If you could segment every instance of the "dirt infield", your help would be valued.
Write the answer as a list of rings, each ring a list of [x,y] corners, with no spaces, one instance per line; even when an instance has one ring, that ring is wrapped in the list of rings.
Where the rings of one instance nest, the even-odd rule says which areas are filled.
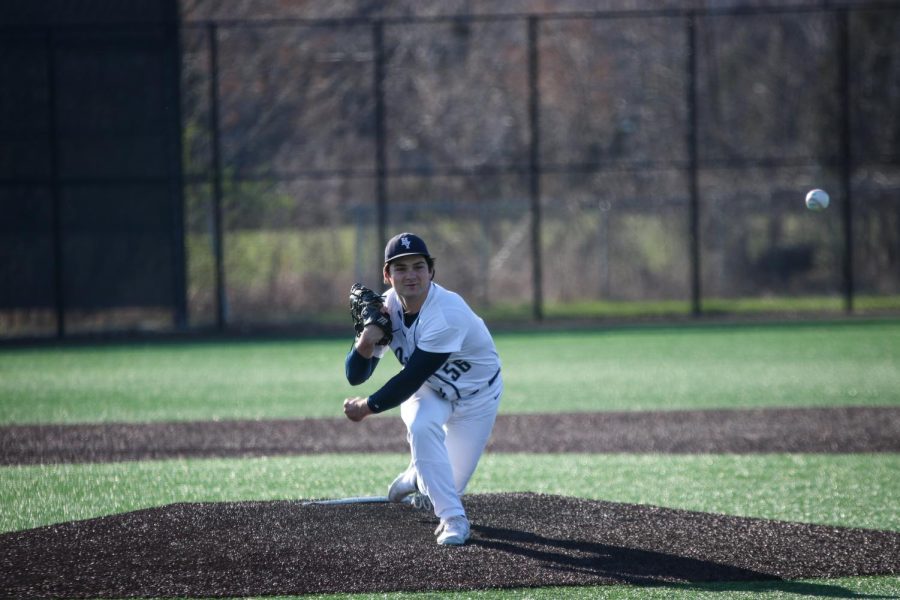
[[[295,501],[180,504],[0,535],[0,596],[19,598],[108,598],[134,596],[195,597],[416,590],[453,590],[562,585],[640,584],[689,586],[701,582],[767,581],[771,589],[800,590],[786,580],[900,573],[900,533],[781,522],[534,494],[467,495],[465,503],[473,524],[473,539],[463,548],[437,547],[432,534],[435,517],[404,505],[305,506]],[[800,585],[816,595],[847,597],[846,590],[825,583]]]
[[[464,502],[473,524],[473,539],[463,548],[441,548],[434,543],[435,516],[396,504],[304,505],[298,501],[177,504],[117,515],[0,534],[0,598],[234,597],[315,593],[457,590],[564,585],[632,584],[686,588],[708,582],[754,582],[752,587],[829,597],[848,597],[854,594],[830,583],[797,583],[792,580],[864,575],[900,574],[900,533],[782,522],[526,493],[465,496]],[[900,408],[851,408],[638,412],[499,416],[489,448],[493,452],[651,452],[710,453],[794,452],[900,452]],[[387,417],[354,424],[342,419],[124,424],[9,426],[0,428],[0,463],[7,465],[197,457],[234,457],[335,452],[408,452],[401,420]]]
[[[585,413],[499,416],[488,449],[492,452],[569,452],[744,453],[767,452],[900,452],[900,407],[851,407],[831,408]],[[405,429],[397,415],[351,423],[343,418],[270,421],[183,422],[130,424],[30,425],[0,427],[0,465],[131,460],[191,457],[239,457],[320,453],[361,452],[406,452]]]

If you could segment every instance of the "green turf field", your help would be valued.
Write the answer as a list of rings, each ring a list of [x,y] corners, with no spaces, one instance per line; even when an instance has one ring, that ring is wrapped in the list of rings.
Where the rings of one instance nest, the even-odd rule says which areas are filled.
[[[553,332],[496,335],[496,340],[503,362],[505,386],[502,413],[792,406],[900,405],[900,320],[862,322],[782,325],[700,326],[680,328],[648,327],[577,333]],[[36,423],[283,418],[340,416],[340,401],[348,395],[367,394],[397,369],[396,363],[388,356],[369,383],[354,389],[343,379],[343,362],[350,340],[156,343],[0,350],[0,423]]]
[[[900,405],[900,320],[741,326],[649,327],[575,333],[555,332],[496,335],[506,381],[503,413],[531,412],[791,406]],[[343,381],[342,362],[349,340],[223,343],[200,342],[0,349],[0,423],[38,423],[339,416],[340,399],[357,391]],[[900,531],[900,454],[647,455],[492,455],[486,455],[470,486],[469,492],[531,491],[757,517]],[[248,459],[213,459],[0,467],[0,532],[178,502],[284,499],[384,493],[385,485],[409,460],[403,455],[355,456],[355,465],[349,467],[346,454]],[[871,577],[821,581],[690,586],[570,588],[451,594],[381,594],[351,598],[747,598],[846,597],[850,593],[900,597],[899,577]],[[358,389],[364,395],[394,370],[388,358],[374,382]]]
[[[755,517],[857,527],[899,530],[900,456],[892,454],[856,455],[776,454],[768,455],[540,455],[486,454],[468,490],[473,492],[529,491]],[[386,493],[387,483],[409,463],[405,455],[329,455],[243,459],[203,459],[9,467],[0,469],[0,500],[5,509],[0,516],[0,531],[18,530],[52,523],[117,513],[176,502],[264,500],[375,495]]]

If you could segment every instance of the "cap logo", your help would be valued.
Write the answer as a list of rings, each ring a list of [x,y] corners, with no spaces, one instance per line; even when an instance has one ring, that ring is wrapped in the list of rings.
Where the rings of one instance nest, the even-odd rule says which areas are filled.
[[[406,237],[401,237],[400,242],[408,251],[410,248],[411,244],[410,240]]]

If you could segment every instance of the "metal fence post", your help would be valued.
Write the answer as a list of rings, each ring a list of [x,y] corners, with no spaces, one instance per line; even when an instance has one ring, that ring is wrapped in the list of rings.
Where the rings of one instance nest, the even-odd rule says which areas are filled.
[[[170,152],[167,158],[169,169],[168,185],[171,200],[176,204],[172,226],[173,260],[173,323],[176,329],[186,329],[188,325],[186,258],[184,183],[182,158],[183,154],[182,135],[183,128],[181,105],[182,96],[181,87],[181,58],[182,54],[179,24],[178,1],[170,1],[167,6],[168,12],[165,25],[166,48],[164,51],[165,73],[170,74],[174,88],[169,90],[173,114],[170,127],[171,143],[166,145]]]
[[[210,87],[209,91],[210,109],[210,121],[212,152],[212,171],[211,175],[213,191],[213,228],[212,237],[214,253],[215,271],[216,311],[216,323],[217,329],[222,330],[227,326],[227,302],[224,263],[223,240],[223,216],[222,203],[223,199],[219,110],[218,59],[217,28],[214,23],[208,23],[207,30],[209,39],[210,67]]]
[[[852,157],[851,137],[850,92],[850,61],[849,17],[847,8],[837,11],[838,27],[839,31],[837,45],[838,52],[841,111],[840,118],[841,143],[840,153],[841,171],[840,175],[842,200],[842,217],[844,233],[843,284],[845,310],[848,314],[853,312],[854,301],[853,230]]]
[[[529,152],[529,186],[531,218],[532,270],[533,300],[533,315],[536,321],[543,320],[542,271],[541,224],[541,181],[539,112],[540,108],[539,80],[538,17],[531,14],[528,18],[528,54],[529,110],[530,143]]]
[[[374,56],[373,89],[375,104],[374,111],[375,127],[376,191],[377,233],[379,245],[387,242],[387,214],[388,206],[386,177],[387,177],[386,140],[385,115],[384,82],[384,23],[380,21],[373,22],[372,39]]]
[[[62,213],[62,197],[59,166],[59,139],[57,109],[57,96],[55,48],[55,38],[52,28],[47,28],[46,33],[48,104],[49,116],[50,178],[51,185],[53,254],[54,260],[54,301],[56,316],[56,337],[62,339],[66,334],[66,296],[64,286],[64,259]]]
[[[693,11],[687,15],[687,88],[686,100],[688,116],[687,146],[689,158],[688,176],[689,196],[689,238],[691,293],[691,312],[694,317],[702,316],[701,273],[700,239],[699,215],[700,211],[698,173],[699,166],[698,149],[698,120],[696,99],[697,73],[696,31],[697,27],[697,14]]]

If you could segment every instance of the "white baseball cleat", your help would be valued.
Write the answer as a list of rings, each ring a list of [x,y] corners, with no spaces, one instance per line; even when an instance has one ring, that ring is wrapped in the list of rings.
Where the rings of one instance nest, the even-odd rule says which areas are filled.
[[[463,545],[470,538],[470,525],[468,519],[462,515],[442,519],[434,534],[437,535],[437,543],[441,545]]]
[[[416,482],[417,478],[417,473],[413,464],[411,462],[409,467],[403,472],[398,475],[390,485],[388,491],[388,500],[391,502],[402,502],[408,496],[418,491]]]

